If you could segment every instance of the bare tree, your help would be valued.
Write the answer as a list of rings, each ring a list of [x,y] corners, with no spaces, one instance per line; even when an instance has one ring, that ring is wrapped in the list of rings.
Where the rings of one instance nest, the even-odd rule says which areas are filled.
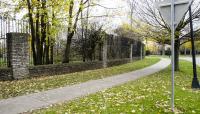
[[[78,10],[75,14],[75,15],[74,17],[74,12],[75,8],[74,7],[75,3],[74,3],[75,1],[74,0],[70,0],[69,3],[69,7],[68,16],[69,14],[68,21],[68,30],[67,39],[66,48],[64,54],[63,63],[69,63],[70,51],[70,50],[72,39],[74,35],[75,31],[77,27],[78,19],[79,21],[79,16],[81,12],[82,11],[84,6],[88,1],[89,0],[81,0],[79,4]]]
[[[165,22],[160,13],[156,8],[154,5],[157,0],[141,0],[137,6],[137,14],[140,19],[141,20],[152,26],[156,28],[161,28],[166,29],[170,34],[171,30],[170,27]],[[189,16],[186,15],[189,13],[186,13],[178,25],[175,32],[175,69],[176,71],[179,70],[179,51],[181,43],[181,41],[180,37],[184,35],[184,33],[183,31],[187,24],[188,26],[189,22]],[[192,19],[195,20],[199,18],[200,18],[200,1],[198,0],[194,0],[193,4]]]
[[[129,7],[129,10],[130,14],[129,12],[130,16],[129,14],[130,19],[130,23],[132,27],[133,25],[133,18],[135,7],[136,1],[134,0],[127,0],[127,3]]]

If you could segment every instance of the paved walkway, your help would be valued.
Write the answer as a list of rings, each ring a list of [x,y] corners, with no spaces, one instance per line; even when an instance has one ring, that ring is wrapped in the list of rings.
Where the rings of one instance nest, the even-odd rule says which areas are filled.
[[[48,106],[56,103],[65,102],[72,100],[78,97],[86,96],[86,95],[98,92],[98,91],[113,87],[114,86],[122,84],[128,82],[128,81],[132,81],[145,76],[152,74],[161,70],[165,68],[170,64],[170,60],[168,59],[162,59],[162,60],[154,65],[151,66],[143,69],[115,76],[97,80],[94,80],[79,84],[65,87],[51,90],[39,93],[16,97],[3,100],[0,100],[0,114],[15,114],[24,112]]]
[[[192,57],[181,57],[180,59],[192,62]],[[196,57],[196,63],[199,67],[200,65],[200,57]]]

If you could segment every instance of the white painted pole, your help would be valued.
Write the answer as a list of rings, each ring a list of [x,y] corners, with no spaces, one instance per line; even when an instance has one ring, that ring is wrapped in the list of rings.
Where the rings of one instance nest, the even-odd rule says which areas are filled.
[[[172,72],[172,89],[171,104],[172,102],[171,106],[173,113],[174,111],[174,55],[175,57],[174,48],[174,40],[175,26],[175,22],[174,24],[175,18],[175,13],[174,0],[171,0],[171,49],[172,47],[171,52],[172,52],[171,55],[172,55],[171,58]]]

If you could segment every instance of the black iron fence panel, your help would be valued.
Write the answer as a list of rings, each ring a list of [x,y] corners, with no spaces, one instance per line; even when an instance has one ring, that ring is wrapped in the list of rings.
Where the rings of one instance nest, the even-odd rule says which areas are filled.
[[[100,61],[102,60],[103,48],[103,44],[102,39],[98,39],[94,37],[90,38],[86,38],[82,39],[81,35],[78,34],[80,33],[76,33],[73,38],[71,47],[70,60],[70,61],[74,62],[87,61]],[[20,33],[31,33],[30,30],[29,22],[26,20],[19,20],[2,16],[0,14],[0,67],[6,67],[8,66],[7,53],[9,53],[7,50],[7,41],[6,34],[9,33],[15,32]],[[107,55],[109,60],[128,58],[130,57],[130,44],[133,44],[133,56],[140,56],[140,41],[137,41],[133,39],[130,39],[118,36],[111,35],[107,35]],[[55,41],[52,50],[53,60],[53,64],[58,64],[62,63],[64,51],[66,46],[67,33],[66,31],[62,32],[57,31],[59,32],[54,36]],[[30,34],[29,43],[29,64],[33,66],[33,59],[31,45],[31,36]]]
[[[9,33],[15,32],[16,33],[30,33],[30,31],[28,21],[24,20],[19,20],[7,17],[5,17],[0,15],[0,67],[7,67],[7,60],[8,62],[7,57],[7,47],[6,40],[7,42],[6,34]]]

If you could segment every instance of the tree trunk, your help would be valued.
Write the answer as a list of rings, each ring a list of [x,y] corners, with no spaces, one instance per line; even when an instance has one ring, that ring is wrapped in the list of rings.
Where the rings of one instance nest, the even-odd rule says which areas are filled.
[[[72,23],[73,19],[73,12],[74,4],[74,0],[71,0],[70,2],[69,11],[68,26],[68,31],[67,40],[66,47],[63,60],[63,63],[69,63],[70,52],[71,42],[72,38],[74,34],[74,30],[72,30],[76,28],[73,28],[72,24],[73,25]]]
[[[89,19],[88,21],[89,17],[89,13],[90,5],[90,0],[88,0],[88,5],[87,3],[88,8],[87,6],[86,17],[86,24],[84,28],[85,28],[84,33],[85,31],[84,45],[83,50],[84,48],[84,56],[83,60],[84,62],[86,58],[89,58],[87,57],[86,56],[86,45],[85,47],[86,43],[86,39],[90,39],[88,37],[88,29]]]
[[[43,54],[42,59],[42,64],[45,64],[45,60],[46,50],[46,45],[45,43],[43,48],[45,49],[40,49],[45,51],[42,51],[42,56]]]
[[[46,45],[45,46],[45,53],[46,51],[45,55],[46,59],[45,62],[46,64],[50,64],[49,54],[49,50],[50,44],[49,38],[48,36],[48,41]]]
[[[40,26],[39,22],[40,14],[39,7],[41,6],[37,6],[36,21],[36,44],[37,56],[36,65],[41,65],[42,63],[42,54],[41,53],[43,52],[41,52],[40,37],[40,29],[38,28],[40,28],[39,24]],[[40,2],[40,0],[36,0],[39,2]]]
[[[68,25],[68,29],[67,42],[65,52],[64,54],[63,63],[69,63],[70,51],[71,44],[73,36],[74,36],[75,30],[76,30],[79,17],[80,12],[81,13],[83,5],[83,0],[81,0],[80,5],[78,11],[76,15],[76,18],[74,20],[74,25],[73,22],[73,14],[74,4],[74,0],[72,0],[70,1],[69,12]]]
[[[32,9],[31,4],[29,0],[27,0],[28,11],[29,19],[29,24],[31,28],[31,34],[32,38],[31,45],[33,56],[33,64],[36,65],[37,64],[37,60],[36,58],[37,54],[36,56],[35,45],[35,36],[36,38],[35,34],[35,30],[34,25],[32,11],[33,13]]]
[[[53,64],[53,45],[51,43],[50,50],[50,64]]]
[[[84,29],[83,16],[83,11],[81,11],[81,36],[82,46],[82,50],[81,48],[82,52],[82,59],[84,63],[85,61],[85,54],[86,56],[85,48],[85,44],[84,33]]]
[[[141,41],[140,48],[140,58],[142,61],[143,57],[143,45]]]
[[[46,61],[45,62],[46,64],[50,64],[49,53],[49,45],[46,45],[46,49],[45,47],[46,51],[45,49],[46,53],[45,55]]]
[[[50,64],[53,64],[54,62],[54,54],[53,56],[54,52],[54,39],[53,41],[51,37],[50,40],[51,38],[50,45]],[[52,8],[52,24],[50,27],[50,24],[48,24],[48,31],[50,35],[50,30],[49,32],[51,26],[54,26],[53,20],[54,21],[55,20],[54,7],[53,5]],[[57,51],[57,56],[58,54],[58,49]]]
[[[70,32],[67,38],[67,42],[64,56],[63,63],[69,63],[70,57],[70,51],[72,38],[74,34],[74,32],[71,33]]]
[[[47,34],[46,36],[47,32],[47,23],[45,18],[47,18],[46,5],[46,0],[42,0],[42,8],[43,12],[41,14],[41,38],[40,47],[41,45],[40,50],[41,57],[43,58],[43,65],[44,63],[47,64],[49,63],[49,56],[45,55],[48,54],[49,54],[49,45],[46,41],[46,38]],[[46,58],[46,62],[45,60]]]
[[[175,61],[175,71],[179,71],[179,55],[180,45],[180,41],[181,40],[177,39],[175,41],[175,48],[174,46],[175,50],[175,59],[174,57]]]
[[[91,42],[89,45],[90,45],[89,54],[89,60],[92,61],[93,57],[93,51],[91,46]]]
[[[100,43],[99,46],[99,61],[102,61],[102,43]]]
[[[93,59],[95,62],[96,56],[96,50],[94,48],[93,53]]]

